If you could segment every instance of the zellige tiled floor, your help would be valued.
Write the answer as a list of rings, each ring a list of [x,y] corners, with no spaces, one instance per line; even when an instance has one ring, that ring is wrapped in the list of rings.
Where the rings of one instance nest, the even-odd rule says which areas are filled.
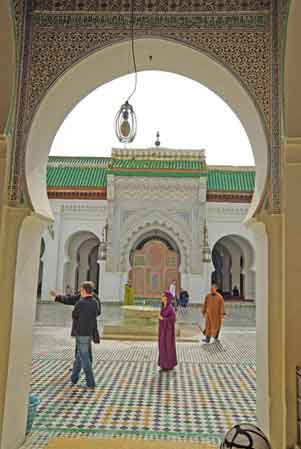
[[[69,329],[65,327],[50,327],[38,326],[35,330],[35,344],[32,369],[32,392],[38,396],[41,401],[35,421],[32,434],[27,437],[24,449],[42,449],[50,437],[57,435],[107,437],[178,439],[213,442],[218,443],[228,428],[236,423],[244,421],[255,423],[256,386],[255,369],[255,328],[225,329],[222,335],[221,343],[213,343],[209,345],[194,343],[179,343],[177,347],[178,355],[178,367],[171,373],[159,373],[157,366],[157,347],[155,343],[102,341],[100,345],[94,346],[94,369],[97,386],[95,391],[86,391],[83,377],[78,387],[71,387],[69,380],[75,342],[69,337]]]

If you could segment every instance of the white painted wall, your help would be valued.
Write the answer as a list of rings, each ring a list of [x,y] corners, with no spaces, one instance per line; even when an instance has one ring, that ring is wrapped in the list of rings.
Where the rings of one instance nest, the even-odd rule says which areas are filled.
[[[54,224],[54,238],[53,241],[48,231],[45,231],[44,236],[46,246],[44,257],[44,272],[42,288],[42,300],[48,300],[50,290],[54,288],[60,291],[64,291],[64,284],[65,264],[70,262],[68,252],[69,245],[72,238],[79,233],[89,233],[100,239],[107,217],[107,202],[104,200],[63,200],[50,200],[52,211],[55,219]]]
[[[107,201],[83,200],[51,200],[51,205],[55,219],[54,228],[54,240],[47,230],[44,234],[46,246],[43,259],[44,263],[44,272],[42,288],[42,300],[48,300],[50,289],[55,288],[63,292],[67,284],[73,286],[75,269],[75,250],[70,251],[71,246],[77,247],[90,236],[100,239],[102,231],[108,217]],[[225,203],[207,203],[205,210],[207,214],[208,234],[209,245],[212,250],[217,241],[227,235],[244,239],[246,248],[251,247],[255,255],[255,239],[252,231],[242,223],[247,213],[249,204]],[[127,266],[125,271],[113,271],[108,264],[101,262],[100,267],[100,294],[103,301],[118,302],[123,301],[124,285],[127,280]],[[202,302],[210,287],[212,269],[212,264],[202,264],[200,271],[197,275],[189,270],[182,273],[182,286],[190,292],[191,302],[198,303]],[[251,299],[255,298],[255,260],[250,258],[246,257],[246,296]],[[118,247],[122,242],[118,239],[114,239],[114,245]],[[170,200],[166,205],[165,213],[169,213],[167,209],[171,208]],[[204,215],[204,207],[202,202],[199,207]],[[117,208],[124,209],[121,202]],[[117,254],[120,254],[120,248],[117,248]],[[195,204],[191,203],[191,207],[195,208]],[[191,214],[196,213],[192,209]],[[117,262],[117,267],[121,265]],[[121,231],[118,236],[122,235]]]
[[[208,240],[211,250],[217,242],[224,237],[230,236],[234,243],[237,236],[237,239],[236,243],[242,248],[245,258],[245,265],[244,269],[245,277],[245,297],[249,299],[255,299],[256,291],[256,262],[255,258],[256,254],[256,242],[255,235],[252,229],[246,226],[243,222],[249,211],[249,204],[229,203],[213,203],[207,203]],[[237,278],[237,285],[239,288],[239,282]],[[237,272],[238,267],[234,268]],[[232,283],[234,286],[234,277]]]

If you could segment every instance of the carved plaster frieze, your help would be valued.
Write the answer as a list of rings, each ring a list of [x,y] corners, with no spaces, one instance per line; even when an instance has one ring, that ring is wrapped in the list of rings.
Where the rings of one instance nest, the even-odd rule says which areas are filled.
[[[182,272],[190,272],[190,243],[187,237],[177,225],[164,217],[160,214],[151,214],[148,218],[127,229],[121,237],[120,244],[120,266],[117,268],[121,271],[128,271],[129,267],[129,261],[130,253],[135,242],[141,237],[152,230],[160,230],[168,234],[175,242],[180,249],[181,261],[181,268]]]
[[[271,44],[270,36],[269,19],[268,15],[261,15],[258,24],[253,16],[246,17],[246,24],[242,27],[240,22],[232,24],[228,23],[229,17],[225,15],[225,24],[222,18],[216,18],[221,22],[220,26],[215,24],[216,17],[214,15],[208,22],[207,15],[202,22],[198,16],[193,19],[189,17],[182,23],[183,16],[161,17],[151,17],[147,14],[142,22],[143,16],[136,17],[135,33],[136,38],[143,37],[157,36],[178,41],[195,48],[204,51],[220,61],[230,68],[242,79],[257,102],[268,120],[270,116],[270,89],[269,85],[270,77],[270,60],[269,56]],[[75,62],[94,51],[112,43],[130,39],[130,16],[103,16],[95,15],[90,24],[86,16],[63,16],[61,23],[58,15],[45,15],[38,13],[33,15],[33,31],[30,55],[30,64],[32,68],[29,73],[28,94],[28,102],[27,106],[30,112],[34,110],[46,91],[58,76]]]
[[[241,222],[246,215],[248,211],[249,207],[239,206],[236,207],[228,205],[226,206],[207,207],[207,218],[208,222],[216,221],[220,222],[237,221]]]
[[[192,201],[197,198],[198,190],[198,179],[169,178],[147,177],[116,177],[115,182],[115,196],[120,200],[160,200],[172,201],[187,200]]]
[[[156,12],[193,12],[204,11],[208,12],[223,11],[264,11],[270,9],[272,0],[201,0],[194,1],[187,0],[135,0],[135,10],[141,12],[141,11]],[[41,11],[88,11],[93,12],[98,11],[121,12],[129,12],[131,4],[129,0],[79,0],[75,1],[65,0],[35,0],[33,3],[33,9]],[[289,0],[282,0],[286,2]]]
[[[132,230],[135,226],[152,222],[155,220],[159,222],[164,221],[169,224],[176,228],[178,233],[182,235],[189,241],[191,229],[186,227],[185,222],[176,220],[176,215],[173,213],[169,215],[168,210],[155,209],[141,210],[141,209],[132,215],[125,225],[121,229],[121,237],[122,239],[127,235],[132,232]]]
[[[107,207],[103,207],[94,205],[86,204],[65,204],[61,205],[60,209],[62,213],[91,213],[99,215],[106,215],[107,213]]]

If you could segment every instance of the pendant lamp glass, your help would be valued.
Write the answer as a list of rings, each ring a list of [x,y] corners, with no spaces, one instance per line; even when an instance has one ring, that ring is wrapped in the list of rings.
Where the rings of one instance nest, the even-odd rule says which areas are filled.
[[[117,137],[121,143],[131,143],[135,139],[137,130],[137,124],[136,115],[132,106],[127,100],[120,108],[116,116],[115,121],[115,131]]]

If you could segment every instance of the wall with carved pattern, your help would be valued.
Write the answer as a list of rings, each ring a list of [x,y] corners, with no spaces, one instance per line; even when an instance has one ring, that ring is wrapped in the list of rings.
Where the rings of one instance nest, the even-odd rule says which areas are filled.
[[[135,38],[159,38],[181,43],[207,55],[227,68],[244,87],[253,100],[262,119],[270,145],[269,161],[272,175],[266,190],[270,193],[266,206],[276,211],[280,209],[280,135],[281,123],[280,98],[281,60],[283,28],[287,11],[287,0],[184,0],[136,0],[134,13]],[[130,35],[130,3],[126,0],[96,0],[60,1],[40,0],[28,2],[27,9],[22,8],[22,2],[15,0],[16,28],[20,44],[20,66],[22,70],[20,81],[20,91],[17,115],[17,127],[15,137],[15,156],[11,182],[10,198],[12,202],[20,202],[25,183],[24,174],[26,140],[35,113],[51,86],[69,69],[92,53],[115,43],[128,40]]]
[[[46,248],[43,258],[44,270],[42,289],[42,299],[47,300],[51,289],[56,288],[62,292],[67,281],[66,265],[74,265],[76,261],[70,259],[69,248],[72,240],[90,235],[100,239],[102,230],[107,220],[109,225],[107,258],[107,262],[102,265],[102,285],[100,285],[101,295],[104,301],[121,301],[123,297],[123,286],[126,281],[130,267],[130,252],[139,239],[154,232],[162,232],[168,235],[176,244],[179,249],[181,262],[180,267],[182,285],[189,290],[192,300],[198,302],[209,288],[212,266],[202,262],[203,229],[204,219],[207,221],[209,246],[212,249],[218,240],[227,235],[238,236],[248,241],[251,247],[255,248],[253,233],[242,224],[250,205],[235,203],[206,203],[206,186],[197,179],[117,177],[109,176],[110,195],[107,201],[84,200],[50,200],[55,220],[53,228],[44,233]],[[248,270],[255,275],[254,262]]]

